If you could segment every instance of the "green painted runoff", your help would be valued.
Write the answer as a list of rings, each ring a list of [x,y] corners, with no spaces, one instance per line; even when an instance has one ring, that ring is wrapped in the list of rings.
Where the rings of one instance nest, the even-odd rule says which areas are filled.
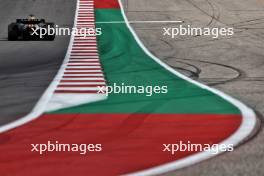
[[[222,98],[210,92],[184,80],[176,76],[163,68],[147,55],[137,43],[125,23],[98,23],[96,28],[102,28],[102,35],[98,36],[98,41],[100,57],[106,78],[108,86],[119,85],[142,87],[153,86],[167,86],[167,93],[155,93],[151,96],[147,96],[147,94],[110,94],[107,100],[99,102],[87,104],[70,108],[63,109],[51,113],[83,113],[87,114],[94,113],[142,113],[179,114],[239,114],[240,112],[237,108]],[[120,9],[96,9],[96,21],[101,22],[120,21],[124,21]]]

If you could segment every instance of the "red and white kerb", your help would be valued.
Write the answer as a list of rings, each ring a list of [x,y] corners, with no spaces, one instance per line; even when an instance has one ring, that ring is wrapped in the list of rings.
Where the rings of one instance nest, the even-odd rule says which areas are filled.
[[[46,111],[50,111],[79,105],[81,104],[93,102],[103,100],[107,98],[107,95],[101,91],[102,87],[106,87],[106,83],[100,62],[98,50],[97,45],[96,35],[83,37],[83,34],[78,34],[72,37],[64,63],[61,68],[58,75],[55,80],[58,84],[47,106]],[[83,28],[96,30],[94,8],[94,0],[78,0],[78,5],[76,11],[75,23],[74,28],[83,29]]]

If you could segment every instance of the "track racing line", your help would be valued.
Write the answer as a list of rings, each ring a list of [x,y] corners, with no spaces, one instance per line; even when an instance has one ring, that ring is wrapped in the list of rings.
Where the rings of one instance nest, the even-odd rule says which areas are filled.
[[[121,3],[116,0],[78,0],[74,26],[79,27],[102,28],[102,36],[82,38],[78,36],[72,36],[64,62],[56,77],[29,115],[19,120],[1,127],[0,144],[0,175],[76,175],[154,175],[185,167],[209,158],[215,155],[212,150],[200,152],[193,151],[177,152],[173,155],[163,151],[163,144],[174,144],[180,141],[202,144],[232,144],[237,145],[245,140],[252,132],[256,124],[256,117],[253,111],[240,102],[217,90],[208,87],[190,79],[172,69],[150,53],[142,44],[129,24],[127,20]],[[41,155],[37,153],[31,152],[31,144],[44,144],[48,141],[56,141],[69,144],[102,144],[103,150],[99,152],[92,152],[85,155],[80,155],[73,152],[52,152]],[[98,86],[111,86],[115,84],[154,86],[168,86],[168,92],[164,94],[156,94],[149,96],[134,94],[114,94],[98,93]],[[112,23],[116,21],[124,21],[124,23]]]

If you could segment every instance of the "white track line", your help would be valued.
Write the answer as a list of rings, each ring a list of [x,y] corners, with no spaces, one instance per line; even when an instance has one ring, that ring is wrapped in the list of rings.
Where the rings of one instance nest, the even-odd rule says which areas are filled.
[[[97,76],[102,77],[105,75],[101,74],[70,74],[64,73],[65,76],[72,76],[76,77],[81,76],[79,77],[86,76]]]
[[[102,73],[102,70],[98,69],[99,70],[68,70],[65,72],[95,72]]]
[[[59,90],[72,91],[81,91],[96,90],[100,90],[101,87],[99,86],[97,87],[93,87],[79,88],[80,87],[76,88],[64,87],[59,87],[55,90]]]
[[[70,82],[64,83],[66,82],[62,82],[58,85],[99,85],[97,86],[105,85],[105,83],[103,82]]]
[[[82,59],[73,59],[71,58],[70,62],[74,62],[72,61],[77,62],[98,62],[99,63],[100,62],[99,59],[86,59],[88,58]]]
[[[139,24],[154,23],[183,23],[183,21],[126,21],[128,22],[124,21],[104,21],[100,22],[94,22],[97,24],[121,24],[125,23],[124,24],[128,23],[132,24],[135,23],[133,24],[139,23]]]

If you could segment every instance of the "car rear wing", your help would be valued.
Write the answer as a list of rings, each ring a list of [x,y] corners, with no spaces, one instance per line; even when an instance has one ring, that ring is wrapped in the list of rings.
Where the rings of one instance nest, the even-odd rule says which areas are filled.
[[[37,24],[43,22],[41,23],[45,23],[45,20],[43,19],[29,19],[31,20],[27,19],[16,19],[16,23],[31,24]]]

